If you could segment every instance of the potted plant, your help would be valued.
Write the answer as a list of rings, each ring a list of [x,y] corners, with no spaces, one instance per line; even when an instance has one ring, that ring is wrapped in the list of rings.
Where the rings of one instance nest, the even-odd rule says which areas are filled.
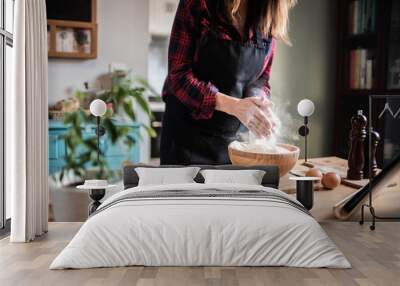
[[[116,178],[116,173],[109,169],[104,153],[100,149],[100,159],[97,161],[97,145],[96,136],[85,138],[82,131],[82,126],[94,124],[96,119],[84,108],[87,102],[93,100],[95,95],[79,91],[75,93],[75,98],[82,103],[79,108],[72,112],[68,112],[64,114],[64,123],[70,127],[64,137],[67,149],[67,154],[65,158],[65,163],[57,178],[61,183],[66,174],[73,174],[80,182],[91,177],[102,178]],[[103,91],[95,96],[107,103],[107,112],[102,118],[102,126],[112,144],[122,143],[130,149],[137,143],[137,139],[131,136],[129,127],[117,124],[117,122],[126,121],[132,122],[137,121],[136,114],[134,108],[135,104],[151,119],[153,116],[148,104],[147,99],[148,94],[155,94],[155,91],[143,80],[138,80],[134,82],[127,77],[127,73],[118,71],[113,73],[111,77],[112,81],[111,88]],[[148,135],[152,137],[156,136],[155,130],[146,124],[140,124],[140,127],[145,129]],[[96,172],[91,172],[94,168]]]

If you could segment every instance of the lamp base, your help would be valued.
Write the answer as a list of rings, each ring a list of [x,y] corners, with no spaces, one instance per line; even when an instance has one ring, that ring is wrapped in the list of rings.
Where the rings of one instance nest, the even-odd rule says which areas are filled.
[[[301,164],[302,165],[310,168],[314,168],[316,166],[314,164],[309,161],[306,161]]]

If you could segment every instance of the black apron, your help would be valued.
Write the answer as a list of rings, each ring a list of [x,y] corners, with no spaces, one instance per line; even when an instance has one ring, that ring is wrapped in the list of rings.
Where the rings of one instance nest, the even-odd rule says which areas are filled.
[[[191,110],[184,105],[174,95],[167,95],[164,99],[166,103],[166,108],[163,120],[163,125],[161,137],[161,165],[222,164],[230,164],[228,153],[228,144],[235,140],[242,123],[236,118],[221,111],[214,111],[212,118],[207,120],[197,120],[192,117]],[[264,41],[262,37],[261,32],[257,31],[252,39],[244,42],[222,39],[218,36],[215,23],[211,23],[210,31],[202,39],[199,43],[197,63],[193,66],[193,73],[199,79],[205,82],[210,82],[217,87],[220,92],[240,99],[246,97],[249,89],[253,86],[263,69],[265,59],[270,49],[271,39]]]

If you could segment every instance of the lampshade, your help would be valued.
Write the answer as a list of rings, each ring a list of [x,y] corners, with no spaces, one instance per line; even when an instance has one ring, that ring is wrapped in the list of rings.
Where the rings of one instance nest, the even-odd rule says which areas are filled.
[[[97,99],[96,99],[92,101],[90,105],[90,111],[92,115],[99,117],[103,116],[106,112],[107,108],[106,104],[103,100]]]
[[[307,99],[302,99],[298,104],[297,109],[299,114],[304,117],[308,117],[312,115],[314,112],[315,108],[314,104],[311,100]]]

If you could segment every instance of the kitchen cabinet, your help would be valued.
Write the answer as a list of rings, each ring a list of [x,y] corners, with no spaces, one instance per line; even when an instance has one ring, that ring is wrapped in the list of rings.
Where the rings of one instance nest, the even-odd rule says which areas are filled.
[[[149,0],[149,26],[150,34],[156,36],[163,36],[168,37],[171,31],[173,22],[175,15],[179,2],[179,0]]]
[[[122,143],[118,144],[113,144],[107,134],[101,137],[100,142],[100,149],[104,152],[108,165],[111,170],[121,170],[123,162],[126,160],[136,163],[140,160],[140,126],[138,123],[118,123],[119,126],[126,126],[130,128],[130,134],[132,137],[137,139],[136,144],[131,148],[130,148]],[[65,141],[64,136],[69,130],[69,126],[65,125],[62,121],[50,120],[49,123],[49,173],[50,175],[60,171],[65,164],[64,159],[68,151]],[[96,125],[92,124],[88,124],[81,127],[84,137],[96,137]]]

